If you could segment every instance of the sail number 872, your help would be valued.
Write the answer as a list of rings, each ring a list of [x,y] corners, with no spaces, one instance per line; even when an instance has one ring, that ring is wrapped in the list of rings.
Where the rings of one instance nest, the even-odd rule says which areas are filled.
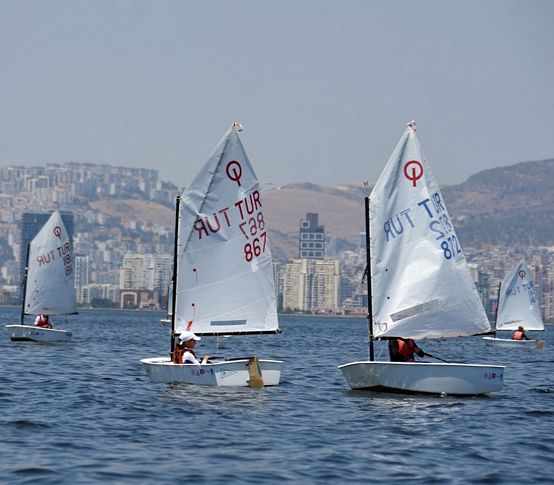
[[[453,235],[444,240],[441,242],[440,246],[443,252],[445,259],[450,260],[454,256],[462,252],[461,248],[456,236]]]

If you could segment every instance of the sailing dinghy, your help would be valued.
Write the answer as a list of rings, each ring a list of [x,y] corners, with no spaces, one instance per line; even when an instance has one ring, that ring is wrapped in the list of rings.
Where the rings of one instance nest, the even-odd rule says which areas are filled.
[[[163,325],[171,325],[172,304],[173,296],[173,286],[171,282],[168,288],[168,295],[167,310],[167,314],[166,318],[164,318],[160,319],[160,323]]]
[[[434,339],[482,334],[490,331],[490,325],[471,277],[468,267],[439,188],[423,155],[416,134],[415,125],[412,121],[408,126],[377,182],[369,198],[365,199],[368,298],[369,360],[349,363],[339,367],[352,389],[364,389],[393,392],[464,395],[478,395],[500,390],[503,386],[504,366],[480,364],[376,361],[374,357],[374,340],[379,337],[425,339]]]
[[[53,328],[46,328],[25,324],[25,315],[46,315],[50,316],[76,314],[73,259],[71,242],[60,213],[55,211],[30,243],[27,250],[27,261],[24,278],[23,304],[21,314],[21,324],[6,325],[11,341],[62,342],[71,340],[72,332]]]
[[[499,295],[496,316],[496,331],[515,331],[520,326],[524,327],[525,331],[531,330],[536,331],[544,331],[544,325],[539,304],[530,275],[531,273],[522,258],[504,278],[499,287]],[[520,348],[543,348],[543,343],[540,339],[519,340],[504,338],[500,338],[494,337],[482,337],[489,343],[505,347]]]
[[[235,123],[224,136],[202,169],[176,202],[176,209],[173,290],[171,321],[171,353],[175,347],[176,336],[189,329],[199,336],[216,336],[266,334],[279,334],[272,260],[268,238],[268,229],[261,201],[259,183],[239,137],[240,124]],[[211,358],[207,364],[174,364],[169,356],[141,359],[151,380],[159,382],[177,382],[216,386],[242,386],[259,387],[279,384],[282,362],[255,357],[237,358]]]

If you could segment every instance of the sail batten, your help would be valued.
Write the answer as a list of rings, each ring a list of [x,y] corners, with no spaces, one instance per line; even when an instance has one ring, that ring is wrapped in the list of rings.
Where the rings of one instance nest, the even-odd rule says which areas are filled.
[[[421,339],[451,337],[480,334],[490,331],[490,326],[473,281],[457,236],[438,185],[423,154],[413,126],[408,126],[374,187],[370,197],[371,255],[372,292],[374,337],[396,336]]]
[[[200,335],[263,333],[275,333],[279,329],[277,314],[272,260],[268,237],[267,222],[264,215],[258,181],[235,128],[231,127],[215,149],[204,166],[181,196],[178,242],[175,329],[177,333],[189,328]]]
[[[519,326],[523,326],[527,330],[544,330],[544,325],[539,304],[538,299],[534,290],[530,271],[522,258],[506,275],[500,287],[501,288],[499,297],[497,318],[496,325],[496,330],[516,330]]]

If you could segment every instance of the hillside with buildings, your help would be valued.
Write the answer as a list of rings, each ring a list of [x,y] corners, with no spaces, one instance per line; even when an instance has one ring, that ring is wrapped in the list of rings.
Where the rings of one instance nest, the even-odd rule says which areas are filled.
[[[39,224],[40,216],[59,208],[73,235],[78,300],[82,305],[126,307],[159,308],[165,306],[168,285],[171,277],[175,197],[181,190],[174,185],[159,180],[157,171],[90,164],[68,163],[34,167],[0,167],[0,303],[18,302],[24,248]],[[371,185],[324,187],[308,183],[288,185],[263,191],[262,200],[270,230],[270,240],[276,266],[276,284],[282,310],[363,312],[366,303],[361,278],[366,263],[360,235],[364,230],[363,199],[370,191]],[[554,211],[554,193],[551,188],[554,171],[554,160],[523,163],[480,172],[461,184],[441,188],[468,260],[473,264],[475,281],[489,312],[493,311],[496,285],[507,267],[522,256],[526,257],[533,272],[546,318],[554,319]],[[321,287],[301,290],[290,283],[299,275],[313,275],[312,282]],[[325,299],[320,301],[306,296],[307,292]]]

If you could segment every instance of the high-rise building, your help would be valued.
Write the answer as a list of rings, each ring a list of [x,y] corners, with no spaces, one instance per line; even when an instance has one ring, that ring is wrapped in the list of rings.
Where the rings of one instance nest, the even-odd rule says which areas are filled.
[[[340,276],[340,265],[338,260],[327,258],[322,260],[306,259],[290,260],[285,266],[283,273],[283,308],[287,310],[306,311],[312,312],[317,311],[332,311],[338,308],[339,304]]]
[[[306,213],[306,220],[301,220],[299,234],[299,255],[300,259],[323,259],[325,256],[325,231],[324,226],[320,226],[318,222],[318,213]]]
[[[124,257],[120,273],[120,284],[119,286],[121,290],[158,290],[167,295],[167,289],[171,280],[173,267],[172,262],[172,255],[145,254],[138,254],[128,253]]]
[[[87,287],[89,284],[89,269],[90,265],[89,256],[77,255],[75,257],[75,278],[76,300],[79,304],[85,303],[89,303],[83,292],[83,288]]]

